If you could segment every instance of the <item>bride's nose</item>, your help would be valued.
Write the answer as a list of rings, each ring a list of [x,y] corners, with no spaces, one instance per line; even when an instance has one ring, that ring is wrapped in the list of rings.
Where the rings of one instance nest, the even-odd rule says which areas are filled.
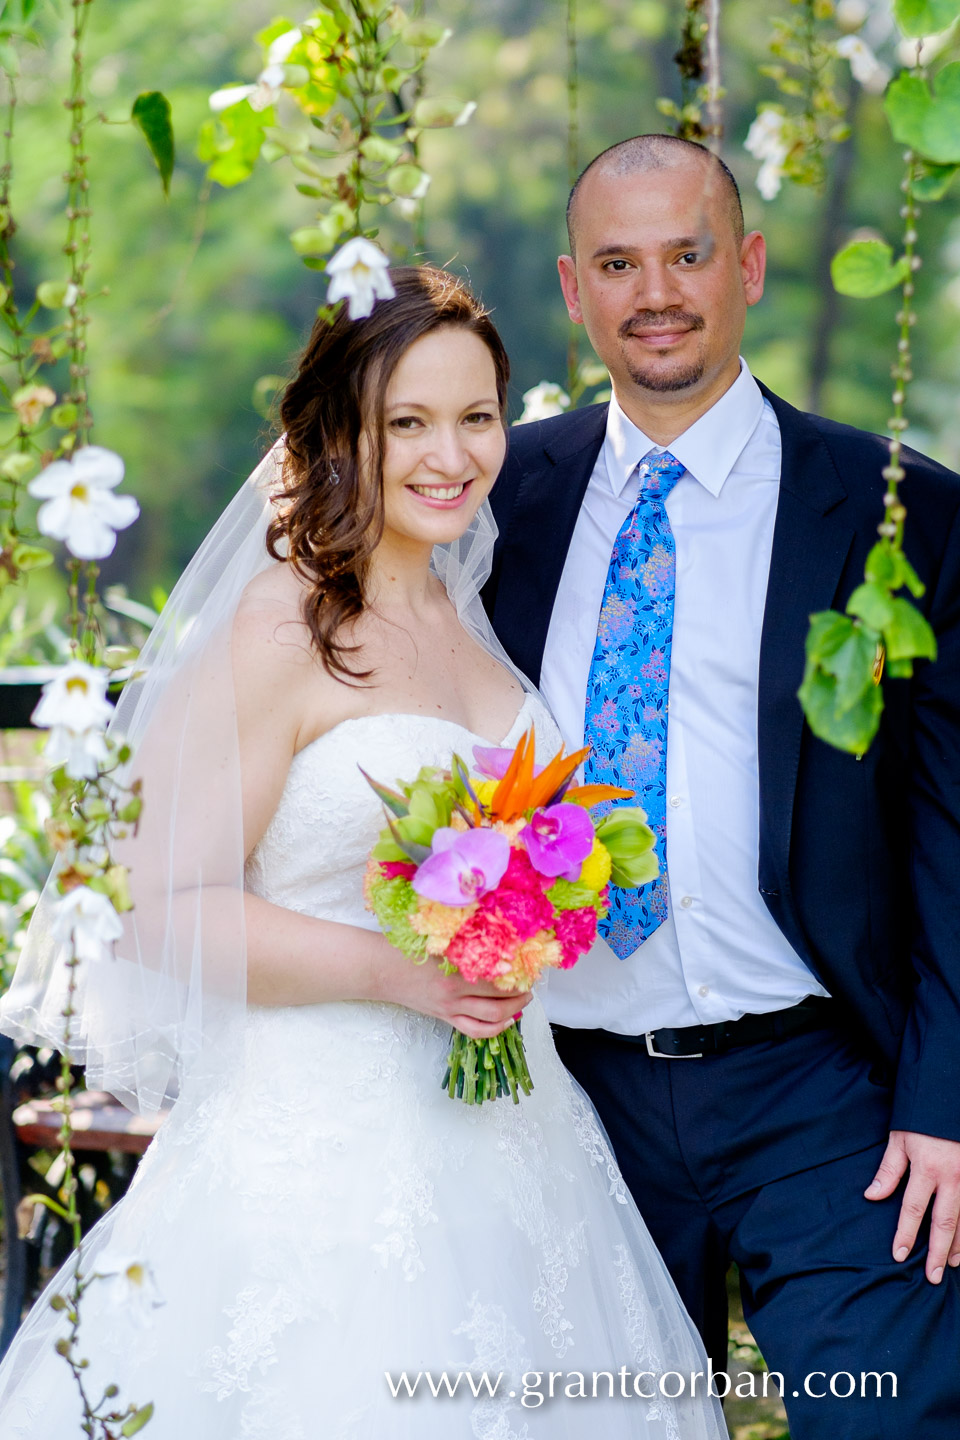
[[[448,478],[459,478],[470,463],[466,445],[458,426],[439,426],[434,429],[424,461],[428,468]]]

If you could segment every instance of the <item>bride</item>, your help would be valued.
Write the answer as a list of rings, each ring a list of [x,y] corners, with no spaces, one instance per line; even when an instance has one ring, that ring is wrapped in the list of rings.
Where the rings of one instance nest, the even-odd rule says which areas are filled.
[[[559,750],[559,734],[537,695],[509,668],[478,608],[494,531],[483,504],[504,459],[507,359],[494,325],[451,274],[426,266],[392,271],[396,295],[361,320],[318,321],[281,408],[286,435],[226,512],[177,587],[119,704],[115,725],[132,740],[146,805],[139,834],[125,842],[137,901],[115,955],[82,970],[69,1047],[98,1084],[147,1113],[176,1097],[128,1192],[83,1242],[80,1344],[89,1395],[118,1384],[117,1405],[155,1403],[150,1440],[429,1440],[441,1436],[712,1440],[726,1434],[717,1402],[706,1397],[702,1347],[622,1181],[592,1109],[559,1063],[539,1001],[413,964],[385,941],[363,904],[362,870],[383,817],[357,766],[389,784],[480,743],[513,745],[532,724],[541,758]],[[68,1322],[49,1302],[72,1283],[71,1258],[28,1316],[0,1370],[0,1430],[7,1440],[62,1440],[81,1431],[78,1392],[56,1345]],[[474,1037],[497,1035],[520,1010],[535,1092],[520,1103],[454,1103],[439,1087],[452,1024]],[[64,982],[45,900],[0,1015],[5,1032],[62,1046]]]

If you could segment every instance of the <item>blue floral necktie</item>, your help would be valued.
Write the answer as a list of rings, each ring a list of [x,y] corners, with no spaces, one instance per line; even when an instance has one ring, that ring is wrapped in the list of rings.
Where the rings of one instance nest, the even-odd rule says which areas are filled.
[[[620,959],[630,956],[668,916],[665,809],[668,696],[675,595],[675,544],[664,501],[686,469],[670,452],[648,455],[639,465],[640,491],[635,508],[625,520],[613,545],[587,687],[584,743],[593,747],[585,765],[585,781],[626,787],[635,791],[635,803],[642,807],[655,834],[660,877],[635,891],[610,886],[610,914],[598,927]]]

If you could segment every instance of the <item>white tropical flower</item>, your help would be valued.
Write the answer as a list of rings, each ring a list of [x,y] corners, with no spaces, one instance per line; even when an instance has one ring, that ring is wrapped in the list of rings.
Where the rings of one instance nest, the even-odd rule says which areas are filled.
[[[44,685],[41,698],[31,718],[38,727],[63,726],[77,733],[94,728],[103,728],[112,717],[113,707],[105,697],[110,672],[102,667],[94,667],[82,661],[71,660],[61,668],[55,677]]]
[[[120,1255],[113,1257],[107,1253],[98,1262],[97,1278],[106,1285],[111,1312],[116,1308],[142,1328],[147,1328],[154,1323],[154,1311],[165,1303],[159,1291],[151,1268],[146,1262],[131,1256]]]
[[[96,560],[109,555],[114,549],[117,531],[131,525],[139,515],[139,507],[134,497],[113,495],[112,491],[123,479],[124,465],[120,456],[100,446],[85,446],[69,459],[54,462],[29,483],[28,490],[32,496],[45,500],[38,513],[37,525],[43,535],[64,541],[74,557],[85,560]]]
[[[78,960],[93,963],[111,959],[113,954],[113,945],[123,932],[122,920],[108,897],[83,883],[73,887],[57,901],[52,928],[53,939],[71,947]]]
[[[269,47],[267,54],[267,66],[284,64],[292,51],[303,38],[303,31],[298,28],[292,28],[275,38]]]
[[[751,125],[743,146],[749,153],[762,162],[756,181],[758,191],[765,200],[772,200],[780,190],[783,171],[783,164],[789,152],[789,146],[784,135],[786,117],[778,111],[766,106],[758,114]]]
[[[113,713],[113,707],[105,697],[110,672],[79,661],[70,661],[46,684],[31,718],[37,726],[51,730],[44,752],[50,766],[66,765],[67,774],[73,779],[88,779],[96,776],[99,763],[106,758],[108,751],[103,732]]]
[[[40,384],[29,384],[16,390],[11,398],[11,402],[22,424],[26,426],[34,426],[42,417],[45,409],[56,402],[56,394],[49,386]]]
[[[543,381],[523,393],[524,409],[516,424],[522,424],[542,420],[562,414],[571,405],[570,397],[558,383]]]
[[[835,49],[838,56],[849,61],[853,77],[866,90],[873,93],[883,93],[891,77],[891,70],[877,58],[873,51],[859,35],[844,35],[836,42]]]
[[[260,112],[277,103],[287,80],[287,68],[281,63],[270,63],[260,74],[255,84],[240,85],[224,87],[210,95],[208,104],[211,110],[218,113],[227,109],[248,99],[252,110]],[[299,67],[290,67],[293,71]]]
[[[278,102],[286,79],[285,67],[281,64],[270,64],[259,74],[256,86],[252,88],[250,99],[251,108],[256,111],[263,111]]]
[[[393,298],[395,291],[389,276],[389,259],[372,241],[362,237],[354,237],[345,243],[327,263],[327,274],[331,277],[327,294],[327,304],[347,298],[349,319],[356,319],[369,316],[378,300]]]
[[[248,84],[224,87],[211,94],[209,98],[209,107],[214,113],[218,113],[231,107],[252,96],[256,90],[257,86]]]

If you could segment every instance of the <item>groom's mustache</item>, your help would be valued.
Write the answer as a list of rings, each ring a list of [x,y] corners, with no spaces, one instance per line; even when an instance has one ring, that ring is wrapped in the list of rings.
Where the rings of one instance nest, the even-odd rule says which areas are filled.
[[[679,311],[661,312],[642,312],[624,321],[619,328],[619,334],[622,339],[638,333],[650,333],[657,330],[668,331],[682,326],[692,330],[703,330],[705,323],[703,317],[695,313]]]

